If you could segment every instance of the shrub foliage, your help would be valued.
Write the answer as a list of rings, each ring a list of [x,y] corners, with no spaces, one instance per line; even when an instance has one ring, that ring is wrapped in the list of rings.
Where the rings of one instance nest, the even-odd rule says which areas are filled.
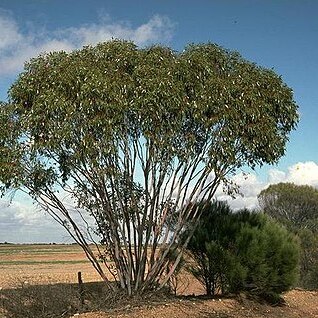
[[[187,248],[194,261],[189,263],[188,268],[193,275],[204,285],[207,294],[212,295],[219,293],[237,293],[241,291],[248,291],[262,297],[276,297],[282,292],[287,290],[296,282],[298,269],[298,243],[294,236],[282,227],[262,214],[245,210],[233,213],[227,204],[223,202],[204,203],[198,208],[202,209],[202,217]]]
[[[306,185],[298,185],[291,183],[281,183],[271,185],[266,189],[262,190],[258,197],[259,203],[263,212],[279,222],[285,225],[287,229],[294,233],[299,237],[301,244],[300,271],[300,276],[299,285],[304,288],[313,289],[318,289],[318,248],[318,190],[312,186]]]

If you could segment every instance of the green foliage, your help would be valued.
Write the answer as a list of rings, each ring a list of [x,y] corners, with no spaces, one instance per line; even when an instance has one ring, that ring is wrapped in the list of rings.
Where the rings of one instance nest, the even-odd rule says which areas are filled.
[[[312,186],[304,185],[296,185],[292,183],[280,183],[271,185],[266,189],[262,190],[258,197],[259,202],[261,207],[264,212],[287,226],[291,230],[296,231],[302,228],[308,228],[318,233],[318,190]]]
[[[283,228],[269,219],[265,215],[245,210],[233,213],[227,204],[220,202],[209,203],[205,202],[202,205],[202,217],[189,243],[188,248],[196,264],[189,264],[190,270],[199,281],[204,284],[207,294],[238,292],[247,290],[261,297],[271,298],[290,288],[295,282],[297,278],[298,250],[298,244],[294,237]]]
[[[31,60],[9,90],[9,102],[0,105],[0,178],[3,193],[8,189],[22,189],[58,221],[83,248],[102,277],[107,279],[84,238],[93,236],[84,232],[69,207],[62,202],[60,192],[70,194],[89,231],[92,227],[89,221],[92,217],[96,224],[94,234],[98,235],[105,249],[101,256],[112,260],[115,264],[114,278],[132,294],[132,286],[137,290],[148,287],[158,281],[167,282],[168,278],[161,280],[165,260],[181,234],[191,204],[201,198],[210,199],[221,181],[227,184],[228,175],[244,165],[254,166],[275,162],[283,155],[290,131],[294,129],[298,120],[297,107],[293,99],[292,91],[274,72],[244,60],[238,53],[228,51],[214,44],[190,45],[181,54],[166,47],[156,46],[140,49],[130,42],[114,40],[68,53],[56,52],[41,55]],[[167,250],[161,254],[160,260],[155,257],[159,244],[167,244]],[[167,224],[172,215],[178,220],[173,228]],[[150,261],[147,249],[151,246]]]
[[[296,281],[297,277],[298,251],[298,247],[296,242],[292,235],[288,233],[285,229],[273,222],[268,220],[264,224],[257,227],[253,227],[249,224],[244,226],[241,231],[238,238],[238,249],[241,260],[241,264],[248,269],[248,273],[244,283],[253,288],[255,292],[266,295],[267,293],[278,294],[289,289]]]
[[[300,271],[300,278],[299,283],[301,287],[312,289],[318,287],[318,282],[316,278],[318,263],[318,189],[307,185],[297,185],[290,183],[278,183],[270,186],[261,192],[258,197],[260,205],[264,212],[284,225],[299,237],[301,244]]]
[[[275,162],[284,152],[284,146],[290,130],[294,128],[298,118],[291,91],[273,71],[261,68],[242,59],[239,54],[227,51],[213,44],[191,45],[183,53],[176,53],[167,48],[157,46],[139,50],[130,42],[112,41],[69,53],[57,52],[42,55],[31,60],[9,91],[9,95],[12,105],[7,116],[14,116],[19,123],[20,133],[32,139],[32,147],[24,148],[21,156],[27,153],[37,162],[38,156],[57,159],[58,164],[50,178],[33,178],[35,183],[46,183],[61,176],[65,179],[85,158],[95,169],[105,165],[105,170],[97,172],[112,175],[120,171],[107,162],[107,158],[117,155],[123,138],[127,141],[142,137],[155,146],[156,152],[152,154],[156,162],[160,161],[162,166],[166,166],[176,157],[182,160],[193,158],[202,152],[209,140],[206,162],[213,170],[224,165],[238,167],[247,163],[252,165]],[[5,133],[1,136],[5,143],[9,140],[13,143],[15,139],[5,135],[12,132],[12,122],[3,119]],[[38,173],[47,167],[36,166]]]
[[[296,235],[299,237],[301,245],[300,264],[300,275],[299,286],[308,289],[318,289],[318,282],[317,278],[318,270],[318,233],[311,230],[307,228],[302,228],[295,231]]]

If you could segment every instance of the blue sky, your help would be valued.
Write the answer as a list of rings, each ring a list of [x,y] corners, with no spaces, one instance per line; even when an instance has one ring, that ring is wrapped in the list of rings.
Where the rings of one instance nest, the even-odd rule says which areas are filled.
[[[0,5],[0,100],[6,100],[6,90],[22,69],[24,61],[42,52],[62,49],[71,50],[87,44],[94,44],[114,37],[130,39],[142,46],[158,43],[166,44],[176,50],[182,50],[187,43],[214,42],[226,48],[240,52],[242,56],[263,66],[274,69],[294,91],[301,118],[297,130],[291,134],[286,153],[277,166],[258,169],[246,178],[240,172],[236,177],[237,183],[241,185],[245,197],[235,200],[233,206],[255,206],[257,193],[270,183],[284,181],[318,186],[318,141],[317,134],[318,104],[318,0],[252,0],[194,1],[180,0],[140,1],[122,0],[112,1],[90,0],[1,0]],[[28,200],[20,197],[9,207],[5,198],[0,202],[0,241],[37,241],[44,230],[47,234],[46,241],[57,241],[66,240],[66,236],[47,218],[43,218],[40,212],[36,212]]]

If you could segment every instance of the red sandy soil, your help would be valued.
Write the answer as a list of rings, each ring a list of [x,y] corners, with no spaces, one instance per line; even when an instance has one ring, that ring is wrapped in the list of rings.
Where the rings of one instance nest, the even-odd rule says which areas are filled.
[[[212,318],[216,317],[221,318],[259,318],[263,317],[270,318],[318,318],[318,292],[314,292],[298,290],[294,290],[287,293],[284,297],[286,304],[274,307],[267,304],[261,304],[243,297],[232,299],[214,299],[204,300],[196,298],[190,299],[179,299],[165,304],[155,305],[149,305],[132,308],[128,307],[120,310],[107,313],[88,313],[72,316],[80,318],[116,318],[114,317],[147,318]]]
[[[78,314],[73,317],[86,318],[128,317],[135,318],[184,318],[189,317],[197,318],[201,317],[238,318],[250,317],[255,318],[265,317],[270,318],[278,318],[282,317],[291,318],[318,318],[318,291],[314,292],[299,290],[293,290],[284,295],[285,303],[284,305],[274,307],[267,304],[260,304],[243,296],[229,299],[224,299],[178,298],[165,302],[164,300],[160,304],[146,303],[133,304],[107,313],[92,313]],[[84,254],[78,246],[68,245],[47,245],[23,246],[12,246],[0,245],[0,288],[12,288],[26,284],[73,283],[77,281],[77,271],[82,272],[84,282],[99,281],[99,277],[87,261]],[[192,294],[200,295],[203,291],[200,285],[189,276],[184,276],[178,285],[178,293],[183,295]]]

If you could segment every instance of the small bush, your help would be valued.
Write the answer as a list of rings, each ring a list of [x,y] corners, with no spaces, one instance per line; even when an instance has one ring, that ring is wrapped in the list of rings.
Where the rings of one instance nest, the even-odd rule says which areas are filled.
[[[262,214],[243,210],[233,214],[227,203],[222,202],[206,203],[201,204],[202,217],[188,246],[190,254],[195,262],[187,266],[189,270],[204,286],[208,295],[219,293],[238,293],[242,291],[247,291],[267,299],[276,299],[279,294],[289,289],[297,279],[299,251],[298,243],[295,238],[282,227]]]

